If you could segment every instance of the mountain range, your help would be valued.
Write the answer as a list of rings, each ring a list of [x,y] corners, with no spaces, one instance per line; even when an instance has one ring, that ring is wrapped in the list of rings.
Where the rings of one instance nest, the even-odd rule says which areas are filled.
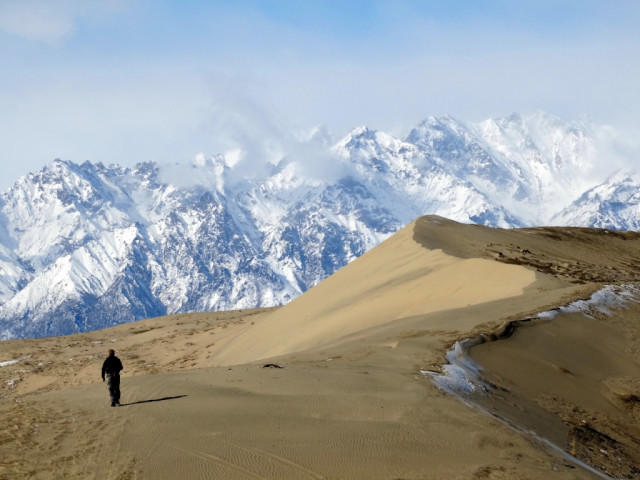
[[[539,112],[471,123],[447,117],[425,119],[404,138],[358,126],[339,140],[318,128],[285,152],[266,157],[237,150],[209,157],[198,155],[189,164],[159,165],[150,161],[131,167],[56,160],[39,171],[24,176],[0,196],[0,339],[40,337],[87,331],[169,313],[238,309],[285,304],[347,264],[422,214],[435,214],[458,221],[505,228],[544,225],[567,225],[638,231],[640,223],[640,176],[633,170],[619,168],[620,157],[606,140],[613,137],[612,130],[585,118],[569,123],[547,113]],[[623,158],[628,166],[635,159]]]

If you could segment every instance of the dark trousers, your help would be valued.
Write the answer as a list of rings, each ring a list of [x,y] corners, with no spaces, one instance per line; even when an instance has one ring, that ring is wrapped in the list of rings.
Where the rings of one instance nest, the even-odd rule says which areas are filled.
[[[120,377],[119,373],[107,373],[106,376],[107,386],[109,391],[110,397],[112,404],[119,404],[120,400]]]

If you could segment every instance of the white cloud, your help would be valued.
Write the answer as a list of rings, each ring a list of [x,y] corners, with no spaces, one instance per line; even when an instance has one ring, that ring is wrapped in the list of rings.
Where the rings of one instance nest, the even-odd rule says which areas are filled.
[[[620,128],[604,127],[598,131],[598,134],[595,140],[595,145],[598,158],[598,162],[594,166],[591,175],[594,179],[601,181],[608,176],[617,175],[626,175],[634,173],[640,173],[640,140],[638,140],[638,132],[627,128]]]
[[[344,173],[344,167],[338,158],[330,152],[332,141],[331,134],[324,128],[314,128],[305,134],[299,134],[298,126],[291,123],[300,118],[295,114],[288,116],[289,122],[284,121],[285,117],[276,105],[272,103],[263,82],[245,76],[239,77],[221,73],[209,76],[210,108],[208,115],[211,120],[207,123],[211,138],[216,140],[217,151],[211,153],[225,152],[227,163],[231,168],[229,174],[231,183],[266,174],[269,170],[282,161],[294,162],[304,176],[320,180],[334,179]]]
[[[278,163],[286,154],[286,145],[290,143],[290,130],[279,117],[276,108],[269,104],[268,97],[259,82],[246,77],[239,77],[216,71],[208,76],[209,103],[205,127],[211,137],[215,141],[218,152],[233,151],[235,156],[234,174],[243,178],[263,174],[270,166]]]
[[[74,19],[52,8],[43,2],[11,2],[0,5],[0,27],[3,31],[33,40],[41,40],[51,43],[55,42],[71,34],[74,29]]]
[[[5,0],[0,3],[0,30],[32,40],[43,41],[47,43],[56,43],[64,40],[69,37],[75,32],[78,23],[82,18],[94,17],[122,10],[129,2],[122,0],[102,0],[98,2],[91,2],[80,0]]]

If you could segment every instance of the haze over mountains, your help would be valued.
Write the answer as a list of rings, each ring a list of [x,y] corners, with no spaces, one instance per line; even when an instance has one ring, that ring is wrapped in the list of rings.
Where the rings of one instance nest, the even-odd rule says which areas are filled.
[[[133,168],[57,160],[40,171],[21,178],[0,199],[0,339],[70,334],[169,313],[233,309],[284,304],[321,281],[420,215],[437,214],[457,221],[503,227],[566,225],[638,230],[640,214],[640,177],[633,171],[621,169],[619,159],[605,144],[612,131],[585,119],[569,123],[544,113],[517,115],[472,124],[447,117],[425,119],[403,139],[360,126],[338,141],[320,130],[290,151],[271,155],[270,163],[235,151],[209,158],[200,155],[188,166],[163,166],[144,162]]]

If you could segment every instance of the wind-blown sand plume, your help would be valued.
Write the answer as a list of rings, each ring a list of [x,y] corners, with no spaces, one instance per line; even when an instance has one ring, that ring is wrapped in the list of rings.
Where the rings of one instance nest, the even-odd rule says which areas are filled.
[[[473,357],[486,364],[485,379],[498,387],[480,399],[468,394],[463,400],[443,392],[419,371],[440,371],[447,350],[458,340],[482,334],[497,339],[510,323],[591,295],[603,286],[638,283],[639,234],[564,228],[505,230],[459,224],[437,217],[423,217],[288,305],[282,308],[168,316],[69,337],[0,342],[0,479],[81,478],[112,479],[216,478],[455,479],[598,479],[605,470],[611,477],[636,478],[632,465],[640,463],[640,336],[635,303],[608,306],[610,314],[598,313],[588,325],[573,323],[581,314],[518,330],[510,338],[471,349]],[[110,409],[107,391],[99,376],[106,349],[114,348],[126,367],[122,379],[122,407]],[[571,452],[594,468],[591,472],[569,458]],[[564,455],[544,444],[543,437],[556,443]],[[285,368],[262,368],[267,363]]]

